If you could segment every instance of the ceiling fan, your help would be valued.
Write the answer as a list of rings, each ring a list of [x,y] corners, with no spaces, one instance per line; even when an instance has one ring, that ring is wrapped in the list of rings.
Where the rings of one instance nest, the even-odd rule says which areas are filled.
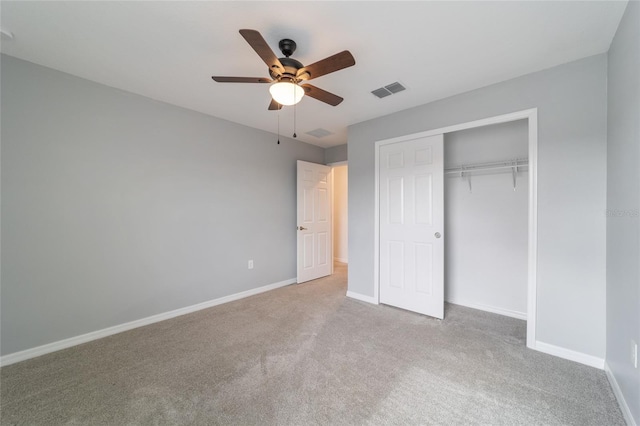
[[[350,52],[346,50],[331,56],[307,66],[290,57],[294,52],[297,46],[293,40],[287,39],[280,40],[279,47],[284,57],[278,59],[258,31],[249,29],[241,29],[239,32],[267,65],[271,78],[211,76],[214,81],[224,83],[272,83],[269,90],[272,96],[268,110],[279,110],[284,105],[293,105],[299,102],[305,94],[335,107],[342,102],[343,98],[310,84],[299,84],[306,81],[355,65],[355,60]]]

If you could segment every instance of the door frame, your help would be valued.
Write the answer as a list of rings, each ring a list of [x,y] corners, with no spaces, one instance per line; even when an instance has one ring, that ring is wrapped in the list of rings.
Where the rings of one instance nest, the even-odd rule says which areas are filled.
[[[379,180],[380,146],[396,143],[418,138],[504,123],[526,119],[528,123],[529,186],[528,219],[528,269],[527,292],[527,325],[526,346],[532,349],[536,347],[537,295],[537,247],[538,243],[537,220],[537,172],[538,138],[537,108],[534,108],[487,118],[402,136],[381,140],[375,142],[375,165],[374,254],[374,294],[373,299],[374,303],[379,304],[379,291],[380,281],[379,272],[380,238],[379,232],[380,220]]]

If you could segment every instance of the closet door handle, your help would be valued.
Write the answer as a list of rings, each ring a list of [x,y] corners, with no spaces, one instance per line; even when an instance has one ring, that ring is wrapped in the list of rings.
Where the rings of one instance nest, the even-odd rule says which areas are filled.
[[[441,238],[441,234],[438,232],[437,232],[434,234],[435,238],[439,238],[437,239]]]

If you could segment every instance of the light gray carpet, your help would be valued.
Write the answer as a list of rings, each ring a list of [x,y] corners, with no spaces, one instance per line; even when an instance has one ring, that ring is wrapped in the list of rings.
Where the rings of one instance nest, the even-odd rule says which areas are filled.
[[[0,369],[1,424],[55,425],[60,424],[187,424],[290,425],[324,424],[391,425],[420,424],[467,425],[472,424],[511,425],[569,424],[576,425],[621,425],[625,424],[603,371],[526,349],[524,344],[525,322],[448,304],[444,322],[389,307],[375,306],[345,298],[346,284],[345,266],[340,266],[334,276],[301,285],[295,285],[134,330]]]

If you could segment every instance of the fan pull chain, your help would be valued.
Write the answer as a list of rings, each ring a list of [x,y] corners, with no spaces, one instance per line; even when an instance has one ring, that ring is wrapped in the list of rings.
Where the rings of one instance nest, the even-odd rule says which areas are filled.
[[[294,104],[294,129],[293,138],[297,138],[296,131],[296,104]],[[296,90],[295,88],[294,90]]]
[[[278,135],[277,144],[280,144],[279,135],[280,137],[280,109],[278,109],[277,116],[277,129]]]

